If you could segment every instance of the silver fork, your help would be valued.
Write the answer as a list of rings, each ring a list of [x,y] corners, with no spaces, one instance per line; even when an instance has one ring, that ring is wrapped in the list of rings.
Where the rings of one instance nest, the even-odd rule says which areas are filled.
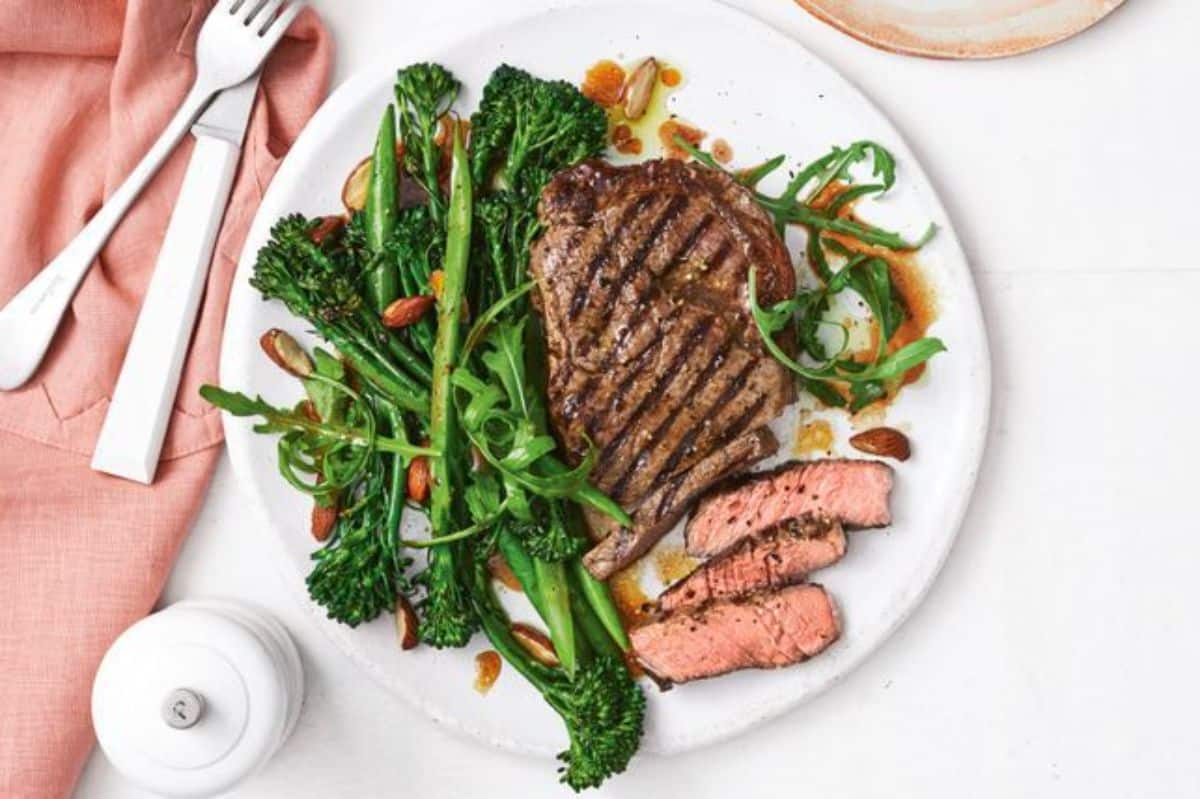
[[[258,70],[303,6],[303,0],[219,0],[201,27],[196,48],[196,79],[180,107],[150,150],[68,246],[0,310],[0,390],[12,390],[25,383],[38,367],[75,292],[100,250],[143,188],[147,184],[215,94],[247,79]]]

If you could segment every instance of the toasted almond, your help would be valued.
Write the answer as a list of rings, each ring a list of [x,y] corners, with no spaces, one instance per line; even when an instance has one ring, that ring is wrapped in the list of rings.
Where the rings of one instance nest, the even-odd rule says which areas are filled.
[[[546,666],[553,667],[560,665],[558,657],[549,638],[542,632],[528,625],[518,622],[511,625],[511,632],[520,645],[536,660]]]
[[[307,377],[312,374],[314,367],[310,357],[292,336],[281,330],[272,328],[260,337],[260,345],[265,354],[278,366],[292,375],[299,378]]]
[[[487,563],[488,570],[492,577],[499,581],[507,588],[514,591],[521,591],[522,587],[518,579],[505,559],[498,551],[489,557]]]
[[[396,601],[395,620],[398,641],[402,650],[410,650],[416,647],[419,641],[418,634],[418,621],[414,609],[405,596],[399,594]]]
[[[346,223],[346,217],[337,215],[335,216],[326,216],[322,217],[319,223],[310,231],[309,236],[312,241],[317,244],[321,244],[327,237],[339,231]]]
[[[298,407],[302,414],[309,420],[313,422],[320,422],[322,421],[320,416],[311,400],[305,399],[300,402]]]
[[[365,208],[373,159],[369,156],[360,161],[349,174],[344,183],[341,197],[344,207],[351,213],[363,210]]]
[[[904,461],[910,457],[911,452],[909,440],[904,434],[894,428],[886,427],[876,427],[857,434],[849,439],[850,444],[855,448],[863,452]]]
[[[437,146],[441,147],[450,142],[450,137],[454,118],[448,113],[442,115],[438,120],[437,129],[435,132],[433,141]]]
[[[407,471],[406,489],[408,498],[415,503],[422,504],[428,499],[430,491],[430,471],[428,459],[424,456],[417,456],[411,461]]]
[[[439,118],[438,127],[434,137],[434,142],[440,149],[440,157],[438,169],[438,177],[439,187],[445,194],[449,192],[453,145],[453,132],[456,126],[462,141],[466,142],[469,135],[470,125],[469,120],[461,118],[454,114],[448,113]]]
[[[480,473],[488,471],[490,466],[479,449],[473,443],[470,448],[471,470],[474,473]]]
[[[649,57],[640,63],[632,72],[626,82],[624,90],[625,106],[625,115],[627,119],[634,120],[640,119],[646,112],[654,90],[658,75],[658,64],[655,58]]]
[[[336,523],[339,511],[336,504],[326,507],[314,502],[311,515],[311,532],[314,539],[319,542],[323,542],[328,539]]]
[[[398,299],[386,307],[381,316],[382,323],[387,327],[395,329],[406,327],[418,321],[432,308],[436,301],[434,295],[417,295]]]

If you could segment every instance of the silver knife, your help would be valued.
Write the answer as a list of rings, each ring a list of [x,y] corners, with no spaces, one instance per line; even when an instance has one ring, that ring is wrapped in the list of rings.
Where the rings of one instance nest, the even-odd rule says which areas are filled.
[[[196,143],[141,307],[90,466],[95,470],[148,484],[153,481],[208,272],[212,254],[232,185],[259,80],[258,75],[219,94],[190,128]]]

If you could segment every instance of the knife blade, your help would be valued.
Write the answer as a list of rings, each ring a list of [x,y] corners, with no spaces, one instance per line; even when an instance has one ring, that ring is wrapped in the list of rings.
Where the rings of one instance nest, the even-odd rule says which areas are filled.
[[[149,485],[154,479],[213,252],[232,185],[259,81],[258,75],[217,95],[190,129],[196,141],[134,329],[91,462],[91,469]]]

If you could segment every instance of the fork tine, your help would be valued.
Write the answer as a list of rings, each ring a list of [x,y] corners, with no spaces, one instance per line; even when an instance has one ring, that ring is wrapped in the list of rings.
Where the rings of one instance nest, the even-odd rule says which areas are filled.
[[[261,36],[264,30],[271,24],[284,0],[265,0],[259,8],[255,11],[248,24],[255,29],[256,34]]]
[[[236,6],[234,10],[234,15],[240,23],[246,26],[250,25],[251,21],[267,0],[237,0]]]
[[[304,0],[292,0],[274,19],[270,21],[259,31],[259,35],[265,39],[268,47],[272,49],[304,8],[305,4]]]

